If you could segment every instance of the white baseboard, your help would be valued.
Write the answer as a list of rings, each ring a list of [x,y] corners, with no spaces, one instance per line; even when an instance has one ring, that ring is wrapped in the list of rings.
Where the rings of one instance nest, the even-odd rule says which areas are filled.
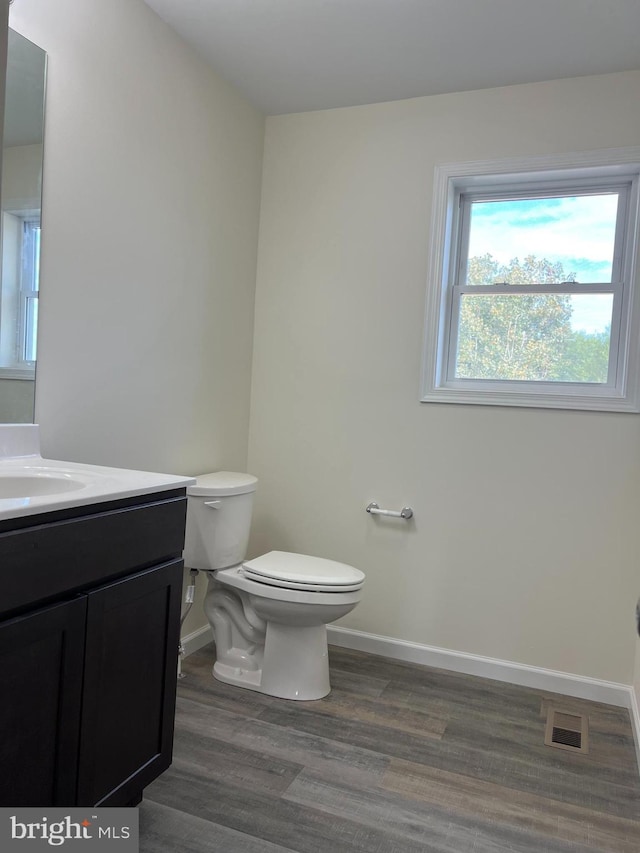
[[[189,655],[210,643],[213,639],[212,631],[208,624],[190,633],[181,638],[181,641],[185,657]]]
[[[366,652],[394,659],[515,684],[567,696],[595,701],[626,708],[631,712],[637,743],[640,736],[640,717],[634,691],[630,686],[552,670],[440,648],[362,632],[333,625],[327,628],[329,644]],[[635,721],[633,717],[633,703],[635,703]]]

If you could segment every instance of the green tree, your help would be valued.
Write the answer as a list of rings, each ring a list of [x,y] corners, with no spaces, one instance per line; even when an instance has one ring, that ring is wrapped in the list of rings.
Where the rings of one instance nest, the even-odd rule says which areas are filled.
[[[527,256],[522,262],[517,258],[512,259],[508,264],[502,265],[489,253],[482,256],[477,256],[469,259],[467,274],[467,285],[484,285],[500,283],[519,284],[544,284],[559,283],[567,281],[575,281],[575,273],[566,274],[561,262],[552,262],[545,258],[539,259],[532,255]]]
[[[472,378],[546,381],[556,379],[559,355],[563,353],[572,336],[571,321],[572,306],[570,296],[561,294],[479,294],[464,294],[461,299],[456,376],[460,378]],[[529,256],[522,261],[515,258],[504,266],[489,254],[468,259],[467,284],[480,286],[497,283],[522,284],[547,284],[575,280],[575,274],[566,274],[561,263]]]
[[[566,342],[562,359],[557,360],[556,373],[553,378],[561,381],[594,382],[603,383],[607,381],[609,361],[610,337],[610,329],[599,333],[588,333],[582,330],[574,330]]]

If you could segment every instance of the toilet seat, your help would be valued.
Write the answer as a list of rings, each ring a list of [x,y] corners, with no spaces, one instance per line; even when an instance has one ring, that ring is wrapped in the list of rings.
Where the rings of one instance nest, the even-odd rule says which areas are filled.
[[[273,551],[242,564],[242,573],[247,579],[277,588],[324,592],[353,592],[362,588],[365,577],[363,573],[351,566],[322,558],[288,552]]]
[[[319,587],[315,589],[307,590],[301,588],[277,586],[261,581],[257,581],[245,575],[242,565],[209,574],[211,579],[224,585],[232,587],[252,595],[277,601],[318,606],[332,605],[338,602],[351,602],[355,604],[361,600],[362,589],[352,590],[345,590],[342,586],[339,592]]]
[[[247,579],[260,584],[273,587],[279,589],[290,589],[314,592],[332,592],[336,593],[345,592],[357,591],[362,588],[362,583],[350,585],[309,584],[289,582],[284,580],[255,575],[243,569],[243,574]]]

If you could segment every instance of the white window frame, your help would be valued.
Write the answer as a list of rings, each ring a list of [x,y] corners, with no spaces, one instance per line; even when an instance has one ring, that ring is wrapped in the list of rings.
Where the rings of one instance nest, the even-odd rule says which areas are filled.
[[[561,155],[445,164],[435,168],[426,312],[421,401],[630,412],[640,412],[640,296],[636,261],[639,217],[640,147]],[[619,209],[625,215],[617,220],[616,245],[622,248],[620,256],[615,259],[611,285],[562,285],[562,293],[613,293],[614,298],[608,383],[537,382],[522,380],[459,379],[453,376],[459,300],[463,291],[521,293],[527,286],[495,284],[465,289],[460,254],[466,240],[464,210],[475,198],[520,195],[525,197],[583,192],[596,187],[601,191],[622,186],[624,190]],[[537,285],[525,292],[544,292],[547,288]],[[558,292],[558,285],[550,285],[547,292]]]

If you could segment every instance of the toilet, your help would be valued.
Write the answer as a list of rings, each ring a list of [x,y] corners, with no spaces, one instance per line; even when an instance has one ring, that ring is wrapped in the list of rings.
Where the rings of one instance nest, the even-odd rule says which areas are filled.
[[[286,699],[303,700],[319,699],[330,693],[326,625],[349,613],[360,602],[365,575],[354,567],[327,559],[282,551],[272,551],[245,562],[253,502],[258,479],[250,474],[221,471],[197,476],[195,484],[187,487],[187,519],[184,558],[186,567],[206,571],[209,579],[204,609],[214,635],[217,653],[212,675],[220,681]]]

